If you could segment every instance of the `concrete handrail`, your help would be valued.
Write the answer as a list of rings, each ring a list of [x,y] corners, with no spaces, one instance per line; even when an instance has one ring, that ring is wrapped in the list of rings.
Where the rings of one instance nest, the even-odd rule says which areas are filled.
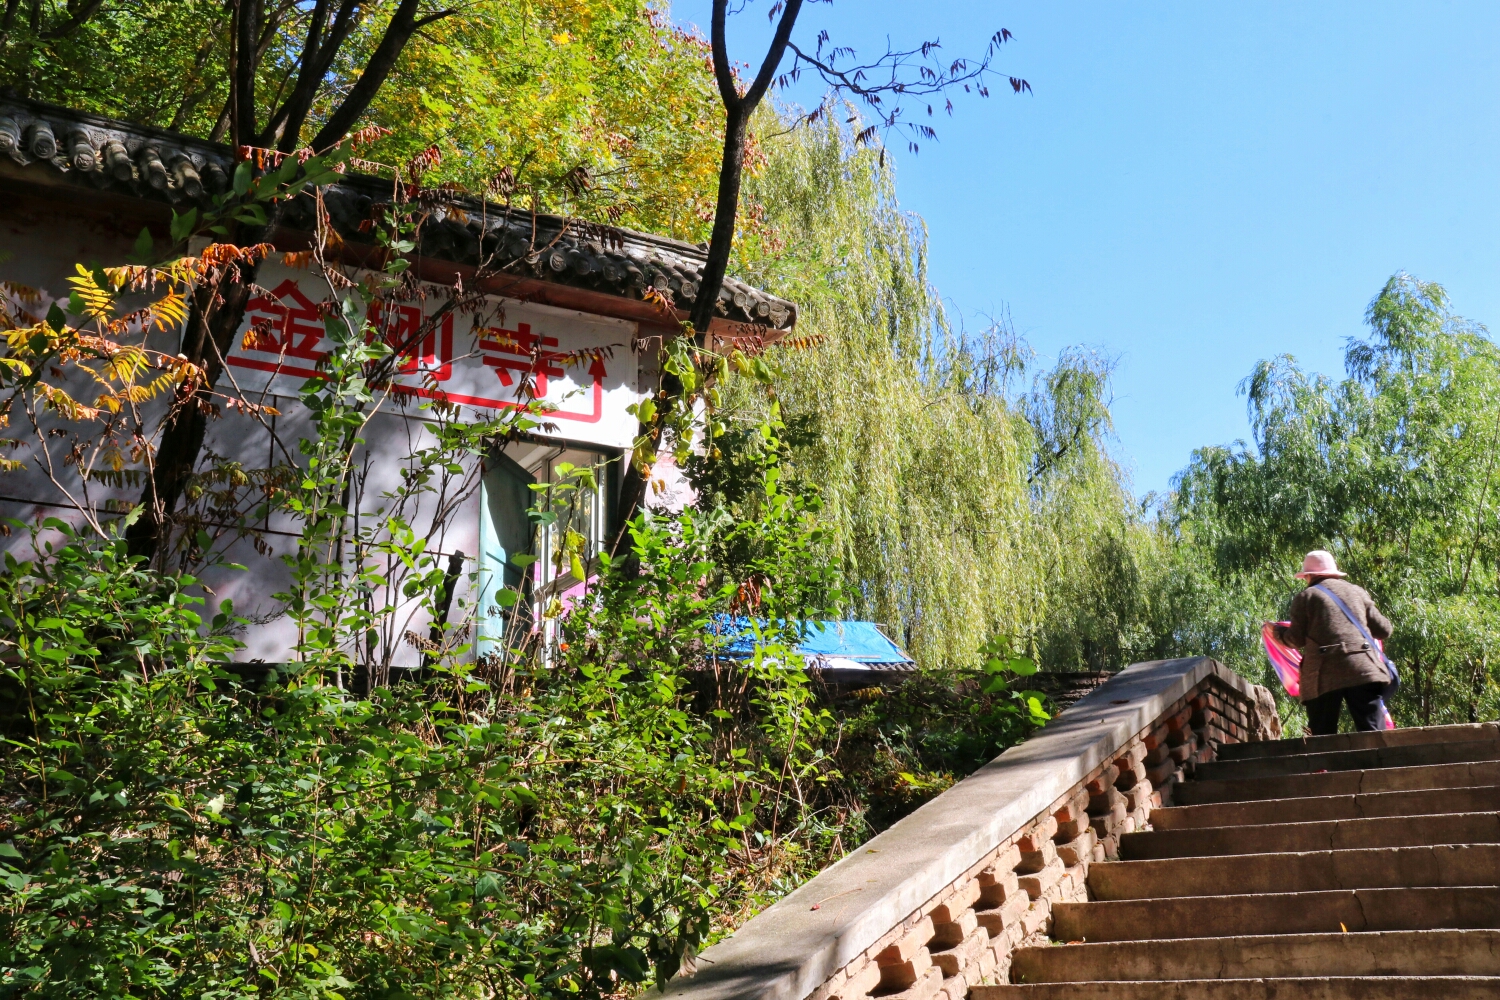
[[[1033,737],[1007,751],[829,867],[699,957],[696,971],[673,980],[666,993],[674,1000],[803,1000],[811,995],[834,996],[840,991],[828,987],[831,977],[861,963],[875,967],[871,947],[900,948],[885,941],[946,892],[976,879],[975,868],[1029,825],[1048,818],[1066,796],[1079,796],[1085,780],[1123,759],[1120,754],[1196,690],[1214,689],[1219,709],[1232,701],[1234,722],[1219,723],[1221,739],[1256,739],[1247,727],[1264,729],[1268,694],[1211,659],[1201,657],[1140,663],[1123,671],[1058,716]],[[872,983],[844,991],[843,1000],[869,993]],[[1147,753],[1142,749],[1130,766],[1139,766]],[[909,975],[921,979],[933,963]]]

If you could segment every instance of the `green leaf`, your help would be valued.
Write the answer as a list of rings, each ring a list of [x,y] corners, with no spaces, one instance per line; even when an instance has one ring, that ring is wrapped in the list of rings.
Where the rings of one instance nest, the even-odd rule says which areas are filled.
[[[67,327],[66,316],[62,309],[54,302],[51,306],[46,316],[46,324],[56,333],[61,334]]]
[[[197,223],[199,214],[197,207],[192,207],[185,213],[179,216],[174,209],[170,226],[171,239],[175,242],[181,242],[189,237]]]
[[[154,241],[149,229],[143,226],[133,246],[131,257],[136,263],[149,263],[153,255]]]

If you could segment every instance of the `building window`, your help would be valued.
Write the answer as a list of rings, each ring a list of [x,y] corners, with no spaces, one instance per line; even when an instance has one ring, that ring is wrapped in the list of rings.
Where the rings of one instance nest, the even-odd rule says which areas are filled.
[[[609,541],[620,460],[619,453],[580,448],[560,443],[525,441],[498,447],[487,457],[481,495],[480,560],[479,655],[492,654],[517,644],[543,622],[542,639],[552,641],[550,624],[544,620],[544,612],[554,598],[568,604],[584,587],[570,568],[571,560],[560,557],[570,530],[582,539],[580,558],[587,577],[594,559]],[[564,483],[569,467],[593,469],[594,488],[550,492],[536,487]],[[501,595],[506,589],[519,593],[519,600]]]

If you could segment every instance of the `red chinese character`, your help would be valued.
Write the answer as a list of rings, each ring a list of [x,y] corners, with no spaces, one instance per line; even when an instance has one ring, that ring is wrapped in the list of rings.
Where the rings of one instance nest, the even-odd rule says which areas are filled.
[[[255,296],[246,306],[246,316],[252,328],[262,324],[274,333],[274,337],[257,339],[246,343],[245,351],[257,351],[315,362],[321,361],[327,354],[320,347],[325,334],[322,314],[317,306],[305,296],[293,280],[287,278],[268,294]]]
[[[435,326],[418,339],[418,335],[427,319],[421,306],[377,302],[371,304],[368,311],[368,320],[391,347],[405,358],[399,370],[402,375],[430,374],[436,382],[451,379],[453,351],[453,314],[447,312]]]
[[[484,356],[483,364],[497,369],[497,375],[503,386],[510,387],[516,382],[510,372],[529,373],[534,371],[537,398],[546,397],[548,389],[548,378],[561,378],[566,374],[556,360],[557,353],[545,349],[559,346],[556,338],[532,333],[528,323],[519,323],[516,329],[488,328],[483,330],[478,345]]]

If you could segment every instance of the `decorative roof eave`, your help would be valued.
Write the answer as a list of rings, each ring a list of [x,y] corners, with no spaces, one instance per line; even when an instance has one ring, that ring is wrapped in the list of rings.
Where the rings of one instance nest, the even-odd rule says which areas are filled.
[[[445,203],[459,211],[436,212],[422,224],[416,262],[418,276],[434,281],[485,274],[482,283],[498,294],[635,320],[648,327],[669,328],[689,314],[695,301],[706,252],[700,247],[662,237],[510,208],[463,196],[445,195]],[[40,187],[89,192],[112,201],[122,197],[164,208],[210,207],[212,196],[227,189],[235,165],[230,148],[177,134],[19,99],[0,99],[0,174]],[[797,309],[793,303],[726,276],[717,305],[713,331],[721,339],[760,338],[773,341],[796,325]],[[355,260],[376,249],[366,222],[379,204],[390,200],[391,181],[352,174],[323,190],[328,216]],[[284,205],[274,241],[287,249],[304,245],[314,225],[314,198],[305,194]],[[670,310],[645,297],[653,287]]]

